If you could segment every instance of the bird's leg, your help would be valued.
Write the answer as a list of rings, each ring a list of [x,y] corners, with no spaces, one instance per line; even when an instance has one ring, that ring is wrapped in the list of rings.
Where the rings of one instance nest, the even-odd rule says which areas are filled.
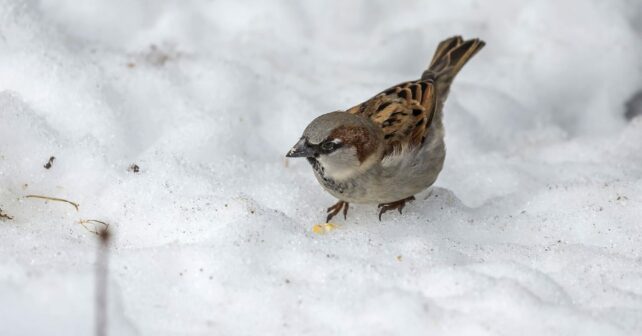
[[[379,217],[380,222],[382,214],[390,210],[398,209],[398,210],[401,215],[403,208],[405,207],[405,203],[416,199],[413,195],[409,197],[404,199],[389,203],[383,203],[378,205],[378,208],[380,208]]]
[[[343,209],[344,219],[348,218],[347,217],[347,213],[349,208],[349,203],[341,200],[335,204],[327,209],[328,214],[327,217],[326,222],[328,222]]]

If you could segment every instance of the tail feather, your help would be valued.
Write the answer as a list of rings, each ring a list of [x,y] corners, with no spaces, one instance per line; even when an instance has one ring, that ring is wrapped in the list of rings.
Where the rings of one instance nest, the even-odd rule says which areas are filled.
[[[441,42],[438,46],[428,69],[423,72],[421,80],[429,80],[434,83],[436,103],[432,117],[431,124],[438,128],[442,127],[442,113],[443,107],[448,95],[450,87],[454,78],[467,62],[480,50],[485,46],[485,42],[477,38],[468,40],[463,40],[461,36],[455,36]]]
[[[438,46],[428,69],[422,75],[422,79],[432,79],[438,83],[438,90],[443,93],[447,92],[452,81],[457,74],[470,59],[480,50],[485,46],[485,42],[477,38],[464,41],[461,36],[455,36],[441,42]]]
[[[443,41],[439,44],[437,48],[430,64],[429,69],[434,69],[438,62],[444,60],[444,56],[451,50],[463,43],[463,40],[461,36],[454,36]]]

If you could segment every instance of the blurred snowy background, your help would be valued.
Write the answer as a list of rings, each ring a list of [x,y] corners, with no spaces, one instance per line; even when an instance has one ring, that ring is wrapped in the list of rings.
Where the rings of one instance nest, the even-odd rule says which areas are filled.
[[[633,98],[642,88],[642,0],[496,1],[262,1],[0,0],[0,208],[9,218],[0,219],[0,335],[89,335],[93,332],[95,236],[78,224],[80,218],[110,222],[113,235],[109,281],[109,330],[111,335],[330,335],[642,335],[642,121]],[[321,191],[306,161],[284,161],[284,155],[310,120],[319,114],[352,106],[391,85],[420,76],[439,40],[457,34],[485,39],[487,46],[460,72],[445,108],[448,153],[444,171],[433,188],[407,207],[402,217],[391,212],[379,223],[375,206],[353,206],[347,222],[337,216],[338,229],[321,236],[309,231],[335,200]],[[78,213],[68,204],[23,198],[30,194],[64,198],[81,204]],[[57,157],[50,169],[42,168],[51,155]],[[133,162],[141,168],[138,174],[127,169]]]

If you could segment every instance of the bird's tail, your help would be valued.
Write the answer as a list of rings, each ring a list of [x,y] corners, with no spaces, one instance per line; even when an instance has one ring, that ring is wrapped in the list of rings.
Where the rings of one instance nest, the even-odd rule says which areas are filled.
[[[435,83],[438,94],[445,98],[452,82],[454,78],[464,65],[480,50],[485,46],[485,42],[477,38],[464,41],[461,36],[455,36],[441,42],[438,46],[428,69],[422,75],[422,79],[432,79]]]

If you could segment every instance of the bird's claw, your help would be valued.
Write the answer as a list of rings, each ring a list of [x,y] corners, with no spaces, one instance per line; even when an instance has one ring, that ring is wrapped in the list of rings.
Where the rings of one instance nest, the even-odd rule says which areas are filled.
[[[337,203],[327,209],[328,214],[326,220],[326,222],[328,222],[343,209],[344,220],[345,218],[346,220],[349,207],[349,203],[344,201],[338,201]]]
[[[389,203],[383,203],[378,205],[378,208],[380,208],[379,217],[380,222],[382,217],[382,216],[385,212],[396,209],[398,210],[401,215],[402,211],[405,206],[405,203],[416,199],[413,195],[409,197],[404,199]]]

